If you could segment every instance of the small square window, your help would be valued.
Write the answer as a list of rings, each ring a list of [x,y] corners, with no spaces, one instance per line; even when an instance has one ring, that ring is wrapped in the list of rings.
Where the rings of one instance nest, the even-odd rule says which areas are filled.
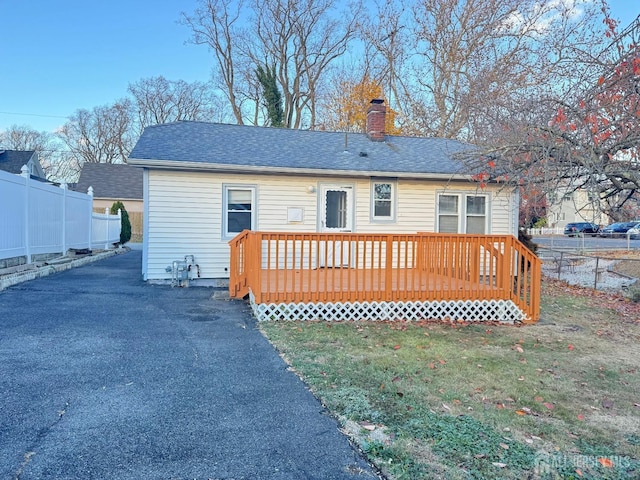
[[[395,214],[395,198],[395,182],[387,181],[377,181],[371,183],[371,196],[372,200],[371,204],[372,214],[372,220],[380,220],[387,221],[394,220]]]
[[[255,187],[239,187],[229,186],[224,188],[224,225],[223,232],[225,237],[232,237],[245,230],[250,230],[254,229],[255,223]]]

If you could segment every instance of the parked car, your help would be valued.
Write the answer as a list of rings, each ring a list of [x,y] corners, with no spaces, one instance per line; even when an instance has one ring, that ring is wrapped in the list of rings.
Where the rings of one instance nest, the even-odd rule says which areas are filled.
[[[638,224],[638,222],[618,222],[607,226],[602,229],[599,236],[606,237],[624,237],[629,230]]]
[[[637,240],[635,239],[640,239],[640,223],[636,223],[632,228],[627,231],[627,235],[632,239]]]
[[[598,225],[588,222],[576,222],[572,223],[568,223],[564,229],[564,234],[570,236],[576,236],[582,234],[590,234],[595,237],[598,233],[600,229]]]

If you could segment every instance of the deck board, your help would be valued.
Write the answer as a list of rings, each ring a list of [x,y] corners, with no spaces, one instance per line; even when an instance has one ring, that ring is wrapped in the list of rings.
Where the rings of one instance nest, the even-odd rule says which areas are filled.
[[[474,281],[412,269],[363,269],[341,268],[321,268],[315,269],[261,270],[261,302],[272,302],[334,301],[411,300],[472,299],[486,299],[497,294],[504,295],[505,290],[496,286],[493,278],[490,285],[488,281]],[[387,297],[390,290],[392,298]],[[390,281],[391,287],[387,288]]]

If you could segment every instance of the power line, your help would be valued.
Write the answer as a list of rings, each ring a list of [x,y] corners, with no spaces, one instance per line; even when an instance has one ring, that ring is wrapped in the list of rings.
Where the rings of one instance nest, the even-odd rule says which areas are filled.
[[[12,115],[27,116],[39,117],[50,118],[54,118],[69,119],[69,117],[67,116],[54,115],[38,114],[30,113],[12,112],[0,111],[0,114]]]

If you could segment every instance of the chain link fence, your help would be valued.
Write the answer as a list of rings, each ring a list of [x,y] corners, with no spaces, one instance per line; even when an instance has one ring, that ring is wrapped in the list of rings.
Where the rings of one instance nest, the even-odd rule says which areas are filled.
[[[595,252],[590,254],[543,247],[538,247],[538,255],[543,262],[542,272],[548,277],[565,281],[569,284],[620,293],[631,294],[637,291],[640,298],[640,283],[638,279],[640,275],[640,258],[620,257]]]

